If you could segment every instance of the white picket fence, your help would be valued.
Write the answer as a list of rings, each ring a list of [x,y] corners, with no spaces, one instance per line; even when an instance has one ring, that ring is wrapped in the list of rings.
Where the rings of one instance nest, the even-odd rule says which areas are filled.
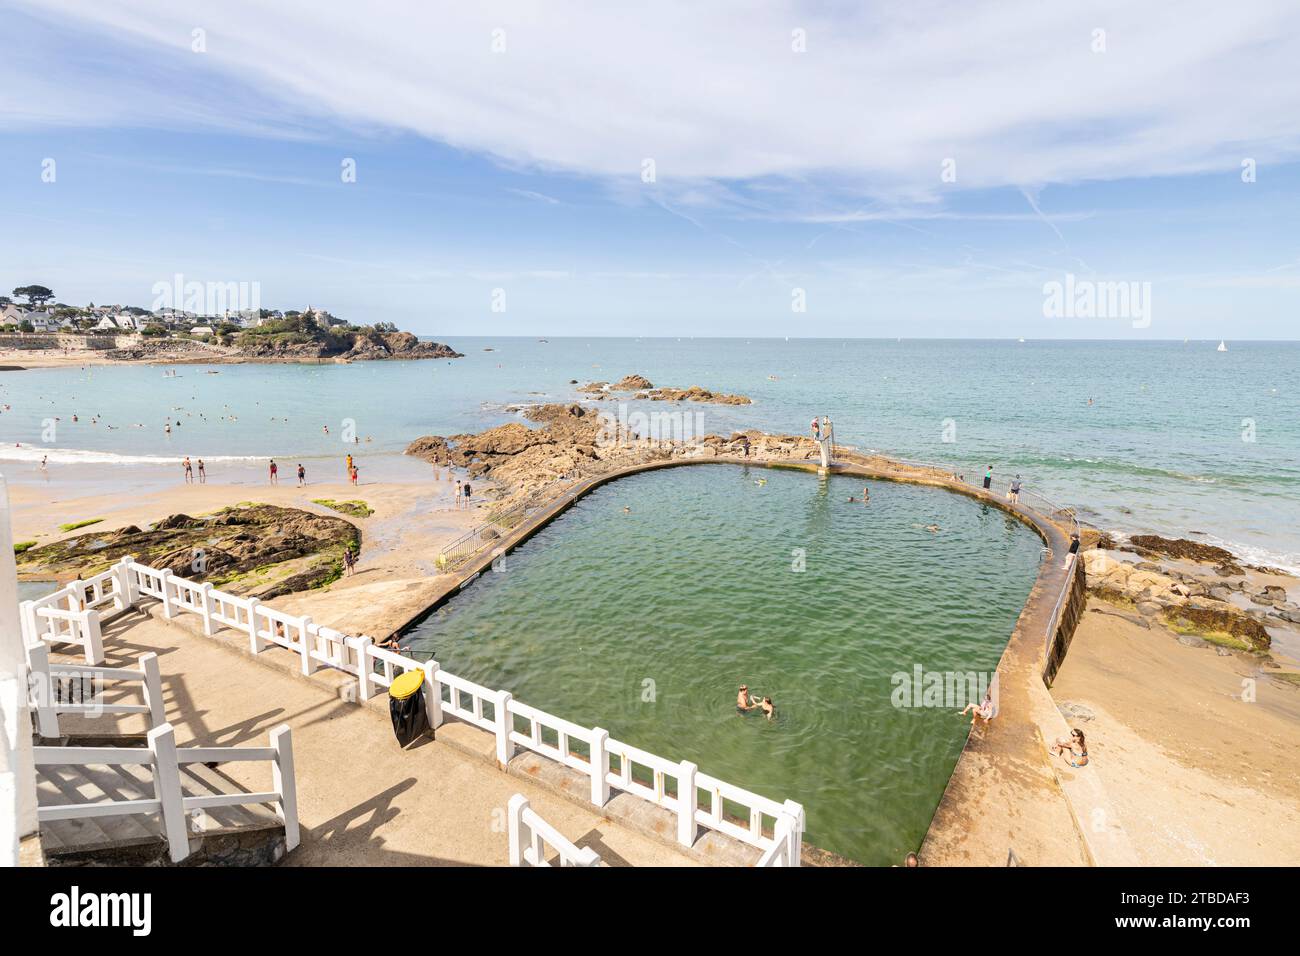
[[[37,719],[37,730],[41,737],[52,739],[60,737],[59,713],[91,716],[146,713],[150,730],[165,723],[163,696],[157,654],[150,652],[140,656],[137,669],[65,664],[50,665],[48,644],[38,641],[26,647],[29,670],[29,700]],[[105,703],[102,697],[106,680],[139,685],[143,702],[138,704],[122,703]]]
[[[155,795],[153,799],[110,800],[37,806],[38,822],[134,814],[160,814],[171,860],[178,863],[191,853],[187,829],[188,816],[195,811],[246,804],[272,804],[285,827],[286,852],[295,848],[300,841],[291,735],[288,725],[280,725],[272,731],[270,747],[203,747],[177,748],[172,724],[164,722],[147,733],[147,747],[81,746],[38,746],[33,748],[35,766],[108,766],[141,765],[152,768]],[[183,764],[270,760],[273,788],[262,792],[238,792],[196,796],[184,795],[179,770]]]
[[[513,867],[549,867],[553,865],[546,860],[546,846],[551,847],[558,855],[560,867],[599,867],[601,858],[590,848],[579,849],[531,808],[528,800],[521,794],[515,794],[508,802],[509,865]]]
[[[440,726],[449,715],[495,735],[497,760],[503,768],[520,747],[572,768],[589,778],[591,804],[604,807],[613,787],[664,808],[676,816],[678,843],[693,846],[701,827],[722,833],[767,853],[780,844],[786,865],[798,866],[805,820],[803,808],[794,801],[777,802],[704,773],[689,761],[674,762],[609,737],[607,730],[580,726],[513,699],[508,691],[490,689],[442,670],[436,661],[424,662],[374,646],[369,636],[350,636],[315,623],[307,616],[291,615],[262,604],[257,598],[243,598],[125,558],[108,570],[21,606],[27,642],[68,643],[83,646],[90,666],[102,662],[97,609],[110,603],[116,611],[134,606],[142,596],[157,598],[167,619],[188,612],[202,617],[204,634],[213,635],[221,626],[246,634],[253,655],[275,644],[300,656],[302,674],[309,675],[322,665],[356,675],[358,696],[362,703],[388,686],[402,672],[419,669],[425,673],[425,706],[431,728]],[[51,611],[68,612],[75,620],[52,616]],[[57,628],[44,622],[61,621]]]

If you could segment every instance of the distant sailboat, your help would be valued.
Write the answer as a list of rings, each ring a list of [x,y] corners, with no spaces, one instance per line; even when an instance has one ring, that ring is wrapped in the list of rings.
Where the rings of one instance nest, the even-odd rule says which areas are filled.
[[[1218,346],[1216,351],[1221,352],[1226,352],[1227,350],[1225,342],[1222,339]]]
[[[1026,340],[1022,337],[1018,339],[1018,343],[1023,344]]]

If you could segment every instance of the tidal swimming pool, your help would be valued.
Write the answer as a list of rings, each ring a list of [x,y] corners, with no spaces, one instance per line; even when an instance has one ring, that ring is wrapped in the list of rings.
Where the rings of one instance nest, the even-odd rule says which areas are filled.
[[[963,744],[968,723],[950,707],[897,707],[897,674],[993,671],[1036,576],[1041,543],[1031,530],[999,510],[936,488],[871,481],[868,505],[847,501],[862,494],[863,479],[728,465],[698,465],[636,475],[595,490],[411,631],[404,640],[418,657],[435,657],[447,670],[582,725],[604,727],[612,736],[671,760],[691,759],[705,772],[772,798],[802,802],[807,814],[806,841],[867,864],[894,864],[921,842]],[[776,702],[775,721],[735,709],[741,682]]]

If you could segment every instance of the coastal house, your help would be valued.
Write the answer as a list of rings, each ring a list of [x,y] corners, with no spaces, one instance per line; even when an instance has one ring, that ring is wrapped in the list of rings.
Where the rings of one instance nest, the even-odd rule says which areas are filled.
[[[214,330],[211,326],[205,325],[196,325],[190,329],[190,333],[194,335],[206,337],[214,335]]]
[[[13,304],[7,304],[0,307],[0,324],[7,325],[18,325],[26,316],[28,311],[21,307]]]
[[[34,331],[47,333],[57,331],[64,325],[71,325],[70,320],[64,319],[60,320],[47,311],[30,311],[23,317],[31,323]]]

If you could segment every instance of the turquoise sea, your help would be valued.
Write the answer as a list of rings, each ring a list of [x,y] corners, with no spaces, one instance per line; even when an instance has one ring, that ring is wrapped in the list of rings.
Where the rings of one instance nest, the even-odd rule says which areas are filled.
[[[814,414],[829,414],[841,443],[944,465],[973,479],[992,463],[999,486],[1020,472],[1028,487],[1077,508],[1082,518],[1112,530],[1187,535],[1233,548],[1249,559],[1300,569],[1300,343],[1230,342],[1223,353],[1211,342],[1158,342],[776,339],[446,338],[467,357],[459,360],[321,365],[177,366],[174,379],[157,366],[0,371],[0,468],[14,480],[128,482],[136,486],[176,480],[181,456],[205,457],[213,474],[258,476],[267,456],[317,462],[355,452],[366,475],[399,477],[419,473],[398,453],[413,436],[473,431],[513,418],[512,404],[576,399],[570,380],[614,380],[635,371],[662,385],[697,385],[752,396],[752,406],[701,406],[706,431],[725,432],[742,426],[801,433]],[[352,421],[361,446],[342,444]],[[36,465],[44,455],[50,463],[43,476]]]

